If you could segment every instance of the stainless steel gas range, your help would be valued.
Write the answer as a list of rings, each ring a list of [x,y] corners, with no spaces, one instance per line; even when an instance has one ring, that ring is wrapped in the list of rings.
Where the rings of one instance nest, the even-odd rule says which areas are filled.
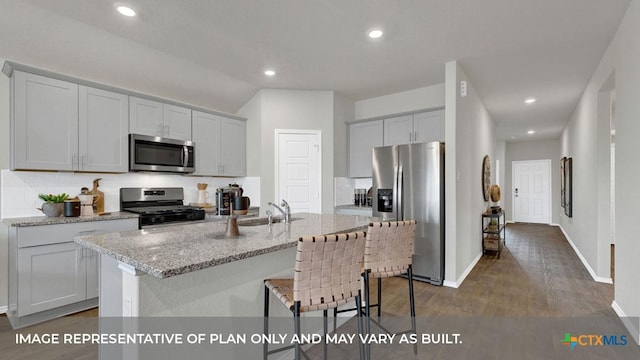
[[[195,221],[200,221],[205,219],[205,210],[198,207],[184,205],[184,188],[170,187],[168,188],[120,188],[120,210],[139,214],[139,228],[147,228],[180,223],[185,223]]]

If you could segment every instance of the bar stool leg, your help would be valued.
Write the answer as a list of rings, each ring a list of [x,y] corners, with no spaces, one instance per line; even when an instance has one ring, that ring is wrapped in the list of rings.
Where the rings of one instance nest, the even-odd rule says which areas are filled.
[[[268,318],[269,314],[269,300],[270,292],[269,288],[265,285],[264,302],[264,307],[263,330],[263,334],[266,336],[268,333],[269,322]],[[268,342],[264,340],[263,347],[263,360],[267,360],[268,358]]]
[[[295,345],[295,360],[300,360],[301,350],[300,337],[301,333],[300,314],[300,303],[301,302],[297,301],[294,304],[294,324],[295,332],[297,336],[297,340],[298,340]]]
[[[357,319],[358,334],[360,338],[363,332],[362,316],[362,312],[361,301],[362,297],[360,292],[359,290],[358,294],[355,299],[356,303]],[[364,360],[364,345],[359,337],[358,341],[360,360]]]
[[[416,326],[415,309],[414,292],[413,283],[412,268],[411,264],[408,268],[408,273],[410,304],[410,310],[411,316],[412,330],[413,334],[416,334]],[[413,344],[414,350],[414,354],[417,355],[417,343]]]
[[[323,360],[327,360],[327,337],[328,323],[328,319],[327,314],[328,316],[328,311],[326,308],[323,312],[323,328],[324,334],[323,338],[324,342],[323,347]]]
[[[365,328],[366,334],[370,334],[370,302],[369,279],[369,271],[365,271],[363,275],[365,292],[365,316],[366,326]],[[366,353],[366,358],[369,359],[370,357],[370,343],[365,345]]]
[[[381,307],[382,285],[382,279],[380,276],[378,279],[377,299],[378,305],[377,312],[378,318],[381,317]]]

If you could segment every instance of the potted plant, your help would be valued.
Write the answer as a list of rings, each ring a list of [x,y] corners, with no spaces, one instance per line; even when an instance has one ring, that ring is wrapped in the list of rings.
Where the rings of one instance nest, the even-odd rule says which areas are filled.
[[[63,203],[69,196],[65,193],[56,195],[48,194],[39,194],[38,197],[44,201],[41,208],[37,208],[40,210],[48,217],[58,217],[62,215],[64,207],[63,208]]]

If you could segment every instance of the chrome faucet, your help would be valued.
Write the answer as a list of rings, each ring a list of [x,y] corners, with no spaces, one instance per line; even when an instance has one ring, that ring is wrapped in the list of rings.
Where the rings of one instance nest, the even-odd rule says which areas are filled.
[[[291,222],[290,215],[290,206],[283,198],[281,206],[284,207],[284,211],[281,207],[274,203],[268,201],[268,205],[272,206],[283,214],[285,223],[289,223]]]
[[[285,213],[285,223],[291,223],[290,208],[289,204],[283,199],[282,200],[281,206],[284,207]]]
[[[271,227],[273,223],[273,213],[267,209],[266,214],[268,218],[268,226]]]

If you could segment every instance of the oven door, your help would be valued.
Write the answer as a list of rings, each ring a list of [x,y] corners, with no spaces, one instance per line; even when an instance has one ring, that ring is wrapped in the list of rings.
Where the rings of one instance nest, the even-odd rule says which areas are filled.
[[[130,134],[129,138],[130,150],[130,171],[152,171],[163,172],[186,173],[194,172],[195,168],[194,149],[194,142],[188,141],[135,134]]]

